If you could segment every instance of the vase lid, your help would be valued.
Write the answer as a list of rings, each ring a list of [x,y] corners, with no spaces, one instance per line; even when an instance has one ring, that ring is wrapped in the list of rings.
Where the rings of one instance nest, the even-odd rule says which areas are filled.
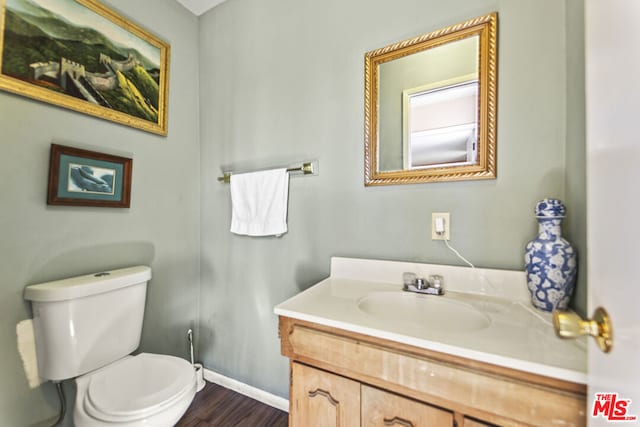
[[[548,198],[540,201],[536,204],[535,211],[536,217],[541,218],[564,218],[566,213],[566,209],[563,203],[558,199],[552,199]]]

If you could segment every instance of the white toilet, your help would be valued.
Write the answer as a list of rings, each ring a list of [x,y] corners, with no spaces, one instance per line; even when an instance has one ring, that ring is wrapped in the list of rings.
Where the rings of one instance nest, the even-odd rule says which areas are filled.
[[[144,266],[139,266],[28,286],[25,290],[25,299],[32,301],[37,358],[40,377],[54,381],[76,378],[77,392],[74,413],[74,424],[79,427],[88,426],[159,426],[172,426],[179,420],[191,403],[196,393],[196,377],[194,367],[184,359],[172,356],[144,353],[134,356],[130,355],[140,344],[147,283],[151,276],[151,270]]]

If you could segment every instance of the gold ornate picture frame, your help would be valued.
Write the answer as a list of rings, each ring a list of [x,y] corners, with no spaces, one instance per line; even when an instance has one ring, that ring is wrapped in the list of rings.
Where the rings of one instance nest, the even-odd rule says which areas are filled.
[[[170,45],[95,0],[0,0],[0,89],[160,135],[167,135],[167,115]]]
[[[364,122],[365,144],[364,180],[366,186],[390,185],[485,179],[495,179],[497,175],[497,43],[497,13],[494,12],[371,51],[365,54],[364,69]],[[415,57],[458,42],[473,38],[477,39],[477,55],[474,60],[477,85],[477,108],[476,139],[474,147],[477,156],[473,161],[445,163],[412,168],[403,167],[403,114],[402,109],[403,95],[411,86],[404,87],[405,82],[400,79],[398,85],[403,87],[392,93],[397,107],[390,108],[381,102],[381,93],[389,93],[388,87],[381,87],[381,68],[393,63],[401,64],[411,57]],[[381,126],[391,116],[398,124],[398,132],[391,132],[394,137],[388,140],[381,139]],[[381,143],[391,142],[393,161],[397,159],[398,167],[384,167],[382,160],[388,160],[382,153]],[[451,64],[451,61],[428,64],[432,69]],[[412,67],[414,71],[424,71],[423,68]],[[405,67],[403,76],[408,75]],[[383,113],[391,111],[396,114]]]

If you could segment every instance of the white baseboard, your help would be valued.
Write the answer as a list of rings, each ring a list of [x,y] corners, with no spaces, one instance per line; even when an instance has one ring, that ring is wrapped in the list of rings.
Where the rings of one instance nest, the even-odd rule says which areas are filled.
[[[204,378],[208,381],[222,386],[273,407],[286,412],[289,412],[289,401],[286,399],[236,380],[205,368],[204,371]]]

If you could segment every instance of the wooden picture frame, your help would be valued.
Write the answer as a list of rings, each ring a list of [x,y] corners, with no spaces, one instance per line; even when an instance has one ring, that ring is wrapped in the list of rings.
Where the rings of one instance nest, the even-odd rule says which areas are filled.
[[[170,45],[95,0],[50,0],[45,3],[37,3],[31,0],[0,0],[0,89],[160,135],[167,135],[167,113]]]
[[[130,208],[131,193],[132,159],[98,152],[60,145],[51,144],[47,204],[52,205],[126,208]]]

